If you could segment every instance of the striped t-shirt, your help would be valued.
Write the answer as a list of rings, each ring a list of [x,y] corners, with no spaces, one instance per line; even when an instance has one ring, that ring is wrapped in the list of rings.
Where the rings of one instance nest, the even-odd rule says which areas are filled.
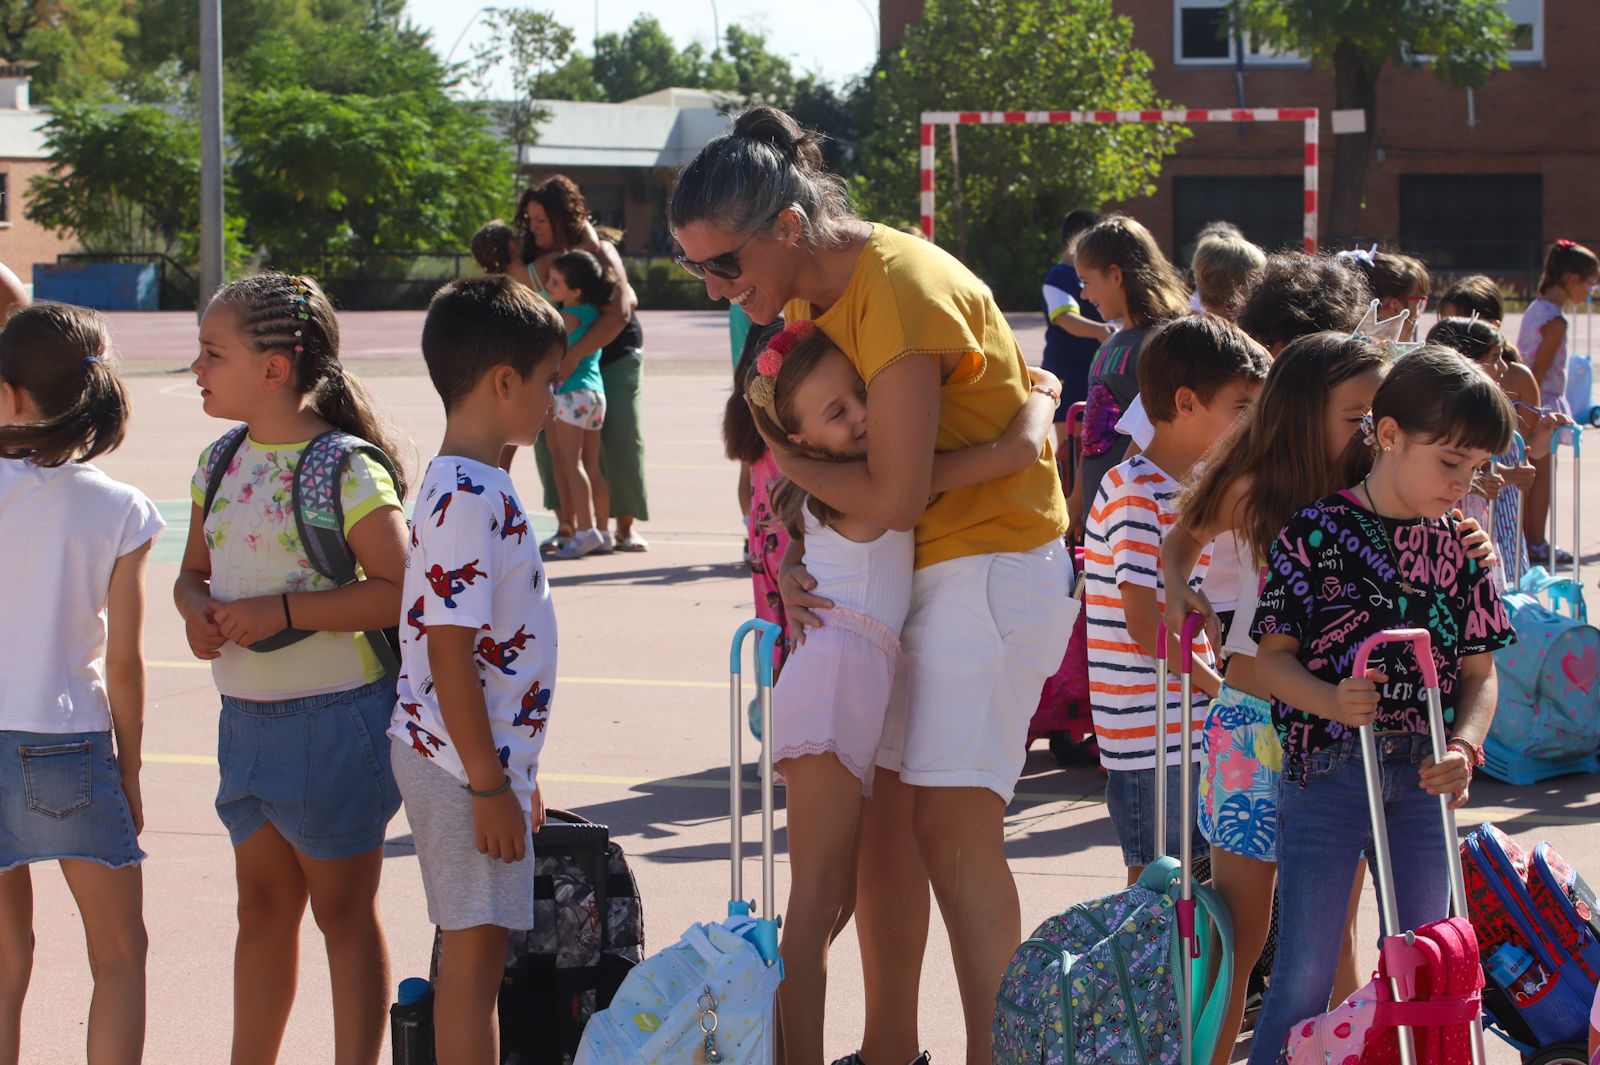
[[[1120,584],[1155,588],[1158,608],[1164,603],[1160,561],[1161,540],[1178,519],[1175,502],[1182,486],[1141,454],[1111,469],[1102,481],[1086,527],[1085,575],[1090,695],[1102,766],[1109,770],[1138,770],[1155,766],[1156,708],[1156,663],[1128,634]],[[1181,756],[1180,679],[1175,662],[1169,674],[1167,765],[1178,764]],[[1193,754],[1198,761],[1207,697],[1194,691]],[[1199,587],[1210,561],[1209,545],[1202,554],[1190,580],[1190,587]],[[1195,654],[1211,663],[1211,649],[1203,629],[1196,641]]]

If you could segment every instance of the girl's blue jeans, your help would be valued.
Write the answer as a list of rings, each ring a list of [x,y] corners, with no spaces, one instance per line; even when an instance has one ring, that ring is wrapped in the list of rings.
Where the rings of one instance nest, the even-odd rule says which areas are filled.
[[[1278,884],[1281,919],[1275,966],[1254,1036],[1249,1065],[1276,1065],[1288,1038],[1295,1025],[1328,1011],[1357,862],[1365,855],[1377,881],[1358,735],[1351,733],[1336,745],[1311,756],[1293,778],[1287,770],[1279,785]],[[1419,787],[1420,764],[1432,752],[1428,736],[1389,733],[1378,737],[1384,804],[1401,931],[1447,917],[1449,896],[1446,847],[1456,843],[1444,840],[1437,799]]]

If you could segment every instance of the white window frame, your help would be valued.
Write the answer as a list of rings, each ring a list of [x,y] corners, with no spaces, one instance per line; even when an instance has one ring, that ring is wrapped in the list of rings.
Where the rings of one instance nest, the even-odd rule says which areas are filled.
[[[1201,67],[1234,67],[1237,61],[1235,50],[1240,39],[1230,35],[1227,42],[1228,54],[1224,57],[1206,57],[1192,58],[1184,56],[1182,16],[1184,10],[1225,8],[1228,0],[1173,0],[1173,63],[1178,66]],[[1308,61],[1297,52],[1261,54],[1252,54],[1252,43],[1250,33],[1241,34],[1245,50],[1244,65],[1248,67],[1261,67],[1308,66]]]
[[[1544,0],[1502,0],[1502,5],[1509,17],[1517,24],[1530,24],[1533,29],[1531,47],[1527,49],[1513,50],[1507,55],[1511,64],[1542,64],[1544,60]]]

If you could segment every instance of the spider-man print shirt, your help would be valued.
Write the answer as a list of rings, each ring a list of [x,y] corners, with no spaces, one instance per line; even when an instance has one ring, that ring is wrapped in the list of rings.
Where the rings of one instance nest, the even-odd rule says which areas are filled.
[[[509,476],[501,469],[460,457],[437,456],[428,467],[413,512],[401,614],[401,672],[390,732],[417,757],[430,759],[465,783],[466,774],[443,719],[429,663],[428,632],[438,625],[474,630],[473,653],[496,748],[518,797],[529,807],[552,704],[557,658],[556,620],[537,543]]]

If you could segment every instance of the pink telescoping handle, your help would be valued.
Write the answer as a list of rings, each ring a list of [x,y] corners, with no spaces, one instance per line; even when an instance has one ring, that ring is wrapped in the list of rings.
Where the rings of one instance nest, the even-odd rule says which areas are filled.
[[[1193,651],[1195,638],[1203,627],[1204,619],[1198,612],[1191,611],[1185,617],[1180,633],[1180,720],[1181,724],[1180,803],[1180,895],[1176,908],[1180,936],[1186,959],[1198,959],[1201,953],[1195,925],[1195,905],[1193,897],[1192,853],[1194,814],[1193,750]],[[1192,1065],[1193,1019],[1192,980],[1193,966],[1186,964],[1177,968],[1181,1024],[1183,1061]],[[1163,732],[1157,775],[1158,781],[1165,777],[1165,736]],[[1160,703],[1165,704],[1165,690],[1163,686]]]
[[[1379,891],[1380,908],[1385,934],[1384,953],[1396,1002],[1410,999],[1415,992],[1414,974],[1420,962],[1413,948],[1412,931],[1400,929],[1383,800],[1383,787],[1374,725],[1368,723],[1359,729]],[[1431,632],[1423,629],[1398,629],[1372,634],[1359,645],[1351,675],[1364,678],[1372,652],[1383,643],[1409,642],[1424,683],[1429,712],[1429,729],[1434,762],[1441,762],[1447,753],[1439,677],[1432,651]],[[1438,796],[1445,841],[1453,914],[1464,918],[1468,916],[1458,833],[1450,794]],[[1409,1028],[1398,1029],[1402,1065],[1415,1065],[1415,1051]],[[1472,1021],[1472,1062],[1481,1065],[1485,1060],[1480,1020]]]

